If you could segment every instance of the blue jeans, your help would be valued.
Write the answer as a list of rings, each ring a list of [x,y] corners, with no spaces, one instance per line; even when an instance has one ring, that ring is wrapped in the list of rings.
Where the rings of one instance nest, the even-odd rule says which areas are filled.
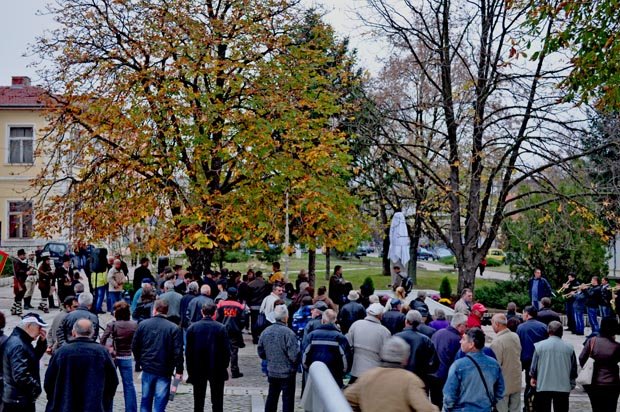
[[[602,306],[602,304],[599,308],[602,319],[603,318],[615,317],[612,313],[611,307],[607,306]]]
[[[149,372],[143,372],[142,377],[142,394],[140,412],[152,412],[153,408],[153,400],[154,402],[155,412],[164,412],[168,402],[171,383],[171,377],[164,377],[148,373]]]
[[[116,291],[108,291],[108,312],[113,313],[113,308],[115,303],[121,300],[122,300],[122,293],[124,292]]]
[[[584,309],[583,307],[573,306],[575,325],[574,333],[579,335],[583,335],[584,333]]]
[[[107,285],[99,287],[98,286],[95,290],[96,294],[96,304],[95,306],[96,312],[102,312],[102,307],[106,294],[108,287]]]
[[[587,310],[588,320],[590,324],[592,330],[591,335],[598,335],[599,331],[599,325],[597,317],[598,315],[598,308],[588,307],[587,306]]]
[[[131,358],[125,359],[121,359],[117,358],[115,362],[120,373],[123,386],[123,390],[125,405],[125,412],[137,412],[137,407],[136,392],[133,380],[133,361]]]

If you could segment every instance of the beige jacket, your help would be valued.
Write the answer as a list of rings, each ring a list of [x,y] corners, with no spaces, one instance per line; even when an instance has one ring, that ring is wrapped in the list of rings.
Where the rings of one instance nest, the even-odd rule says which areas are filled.
[[[429,401],[424,390],[424,382],[414,374],[404,369],[394,368],[377,367],[366,372],[352,385],[347,388],[344,393],[349,403],[354,411],[371,412],[405,412],[409,411],[424,412],[438,412],[438,408]]]
[[[490,347],[496,355],[496,358],[501,367],[505,385],[505,396],[522,391],[521,388],[522,377],[521,379],[522,369],[520,360],[521,350],[521,344],[518,335],[507,328],[497,334],[490,345]]]
[[[107,278],[109,286],[108,290],[111,292],[116,292],[123,291],[123,286],[127,279],[123,271],[113,267],[109,270]]]

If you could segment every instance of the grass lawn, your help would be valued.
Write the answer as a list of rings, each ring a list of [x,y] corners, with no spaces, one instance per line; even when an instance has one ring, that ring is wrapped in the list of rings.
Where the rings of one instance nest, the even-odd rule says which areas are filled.
[[[390,276],[382,276],[381,258],[369,257],[362,257],[361,259],[343,260],[332,258],[330,263],[332,272],[335,265],[341,265],[344,270],[343,277],[351,282],[356,290],[361,285],[366,277],[370,276],[373,280],[375,289],[388,289],[387,285],[391,283]],[[438,290],[441,281],[445,275],[449,278],[453,293],[456,293],[457,285],[457,277],[456,273],[450,273],[417,269],[417,283],[416,288]],[[224,264],[227,268],[244,272],[250,267],[256,270],[260,270],[265,274],[271,273],[271,267],[269,263],[252,259],[248,262]],[[307,255],[303,255],[302,259],[291,257],[289,261],[289,279],[293,282],[302,268],[307,268]],[[324,255],[317,255],[316,288],[327,284]],[[476,279],[476,287],[491,285],[496,281],[485,279]],[[285,270],[285,263],[283,259],[280,260],[282,270]]]
[[[487,266],[486,270],[492,271],[492,272],[511,273],[509,265],[505,265],[506,264],[496,267]]]

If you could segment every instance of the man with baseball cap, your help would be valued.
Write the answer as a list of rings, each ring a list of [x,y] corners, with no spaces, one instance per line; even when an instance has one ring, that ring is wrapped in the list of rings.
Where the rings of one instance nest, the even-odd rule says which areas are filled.
[[[329,308],[327,304],[323,301],[317,301],[314,305],[310,306],[312,319],[310,319],[305,327],[304,331],[303,336],[306,336],[322,324],[322,317],[323,313]]]
[[[482,318],[487,311],[486,307],[481,303],[475,303],[472,307],[472,309],[468,317],[467,324],[468,329],[476,327],[480,328],[482,324]]]
[[[391,333],[386,327],[381,324],[381,320],[384,310],[383,306],[378,303],[372,303],[366,310],[367,315],[364,319],[354,322],[346,336],[353,350],[354,355],[353,360],[350,383],[353,383],[363,373],[370,369],[380,366],[380,358],[379,354],[386,340],[391,337]]]
[[[41,358],[47,349],[46,332],[44,328],[48,326],[37,313],[27,313],[20,322],[6,342],[2,356],[4,385],[2,396],[4,407],[3,411],[8,412],[17,411],[34,412],[36,400],[42,391],[40,378],[39,363]],[[34,348],[32,342],[38,340]]]

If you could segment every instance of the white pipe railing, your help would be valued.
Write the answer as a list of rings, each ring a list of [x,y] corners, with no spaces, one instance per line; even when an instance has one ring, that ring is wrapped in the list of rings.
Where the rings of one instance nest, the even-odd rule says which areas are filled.
[[[311,364],[309,370],[308,377],[302,398],[302,403],[305,411],[320,412],[353,412],[350,406],[328,368],[323,362],[316,361]]]

